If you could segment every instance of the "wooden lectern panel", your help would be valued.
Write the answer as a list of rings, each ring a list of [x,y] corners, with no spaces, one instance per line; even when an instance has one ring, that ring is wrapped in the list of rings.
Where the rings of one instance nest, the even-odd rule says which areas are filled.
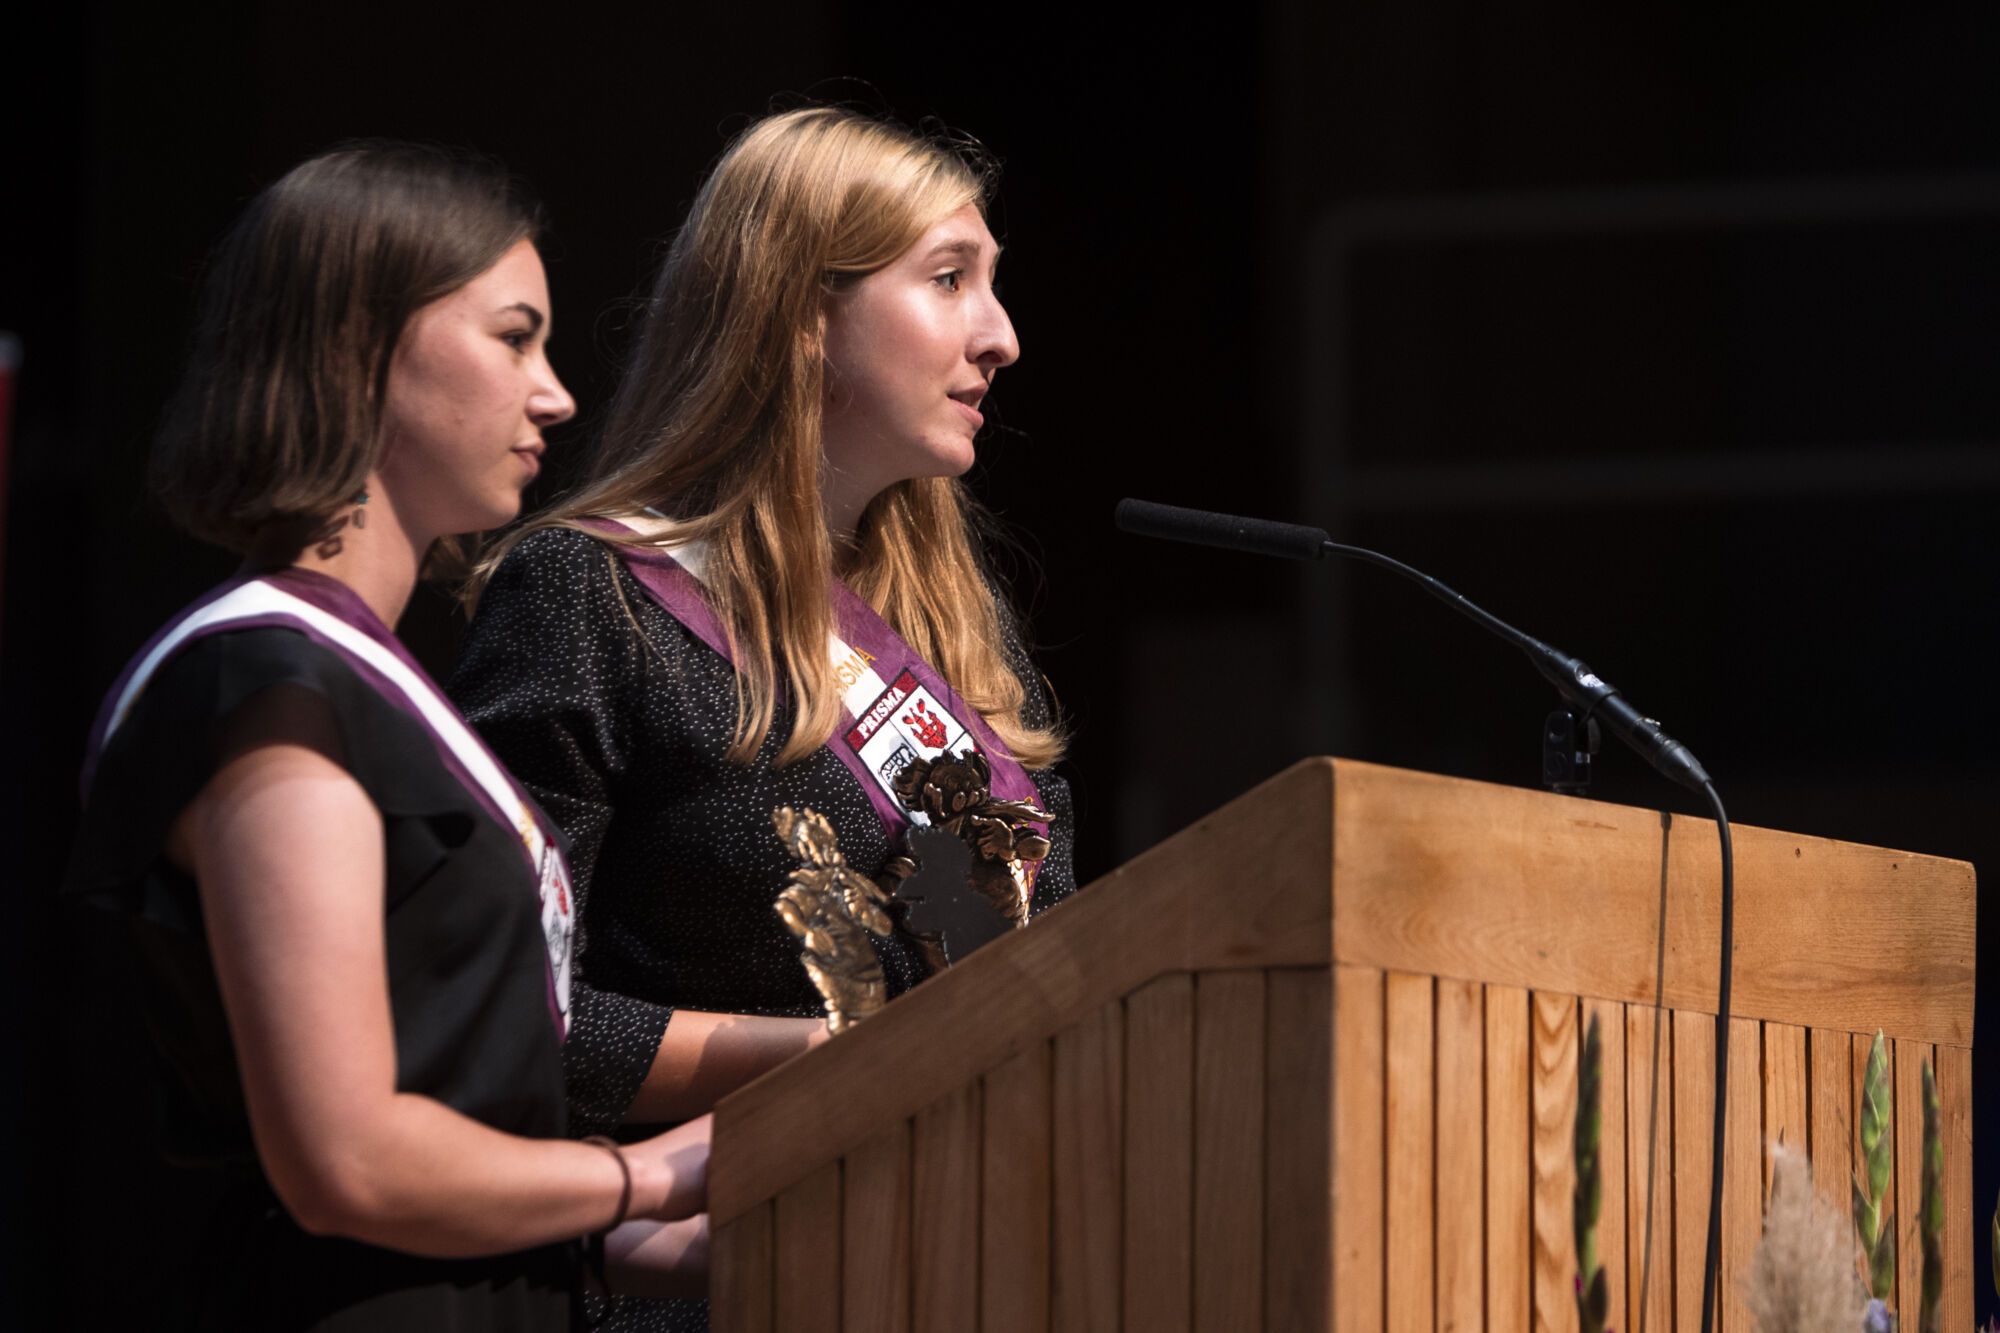
[[[911,1234],[912,1295],[911,1333],[951,1333],[977,1324],[980,1263],[980,1148],[982,1140],[982,1084],[974,1081],[919,1111],[913,1120]]]
[[[1965,1047],[1937,1047],[1944,1155],[1944,1283],[1940,1306],[1940,1328],[1971,1328],[1974,1315],[1973,1284],[1981,1279],[1969,1238],[1979,1233],[1973,1210],[1972,1094],[1971,1051]]]
[[[844,1034],[731,1097],[718,1109],[711,1199],[715,1233],[714,1325],[719,1331],[980,1329],[993,1333],[1335,1328],[1345,1333],[1557,1333],[1577,1327],[1573,1157],[1578,1055],[1593,1017],[1603,1042],[1600,1255],[1615,1327],[1659,1333],[1699,1329],[1713,1090],[1716,853],[1708,822],[1356,764],[1311,761],[1281,775]],[[1974,1275],[1970,1168],[1971,868],[1932,858],[1739,827],[1736,998],[1732,1017],[1718,1329],[1751,1333],[1736,1283],[1755,1248],[1768,1181],[1765,1146],[1778,1137],[1812,1153],[1814,1186],[1844,1215],[1868,1042],[1878,1025],[1890,1035],[1898,1232],[1916,1212],[1922,1061],[1935,1060],[1946,1146],[1946,1327],[1969,1320]],[[1918,1273],[1914,1238],[1899,1253],[1896,1303],[1909,1324]]]
[[[1332,968],[1334,1040],[1332,1085],[1334,1158],[1332,1165],[1333,1320],[1336,1333],[1361,1333],[1385,1328],[1385,1122],[1384,974],[1374,969],[1337,965]]]
[[[1483,989],[1477,983],[1441,978],[1436,983],[1436,1091],[1436,1270],[1437,1326],[1463,1333],[1480,1333],[1484,1326],[1484,1038]]]
[[[1253,968],[1196,973],[1193,1210],[1194,1248],[1192,1326],[1198,1333],[1226,1333],[1263,1328],[1266,1167],[1266,1079],[1286,1072],[1267,1068],[1265,1030],[1266,972]],[[1146,1273],[1158,1271],[1152,1256],[1140,1254]]]
[[[1392,1333],[1428,1333],[1434,1322],[1435,1253],[1432,1244],[1435,1202],[1433,1140],[1435,1103],[1432,1077],[1434,1069],[1433,977],[1392,971],[1385,977],[1384,1030],[1385,1145],[1386,1155],[1384,1215],[1385,1253],[1385,1327]]]
[[[1577,1272],[1571,1213],[1574,1189],[1573,1142],[1577,1068],[1577,1003],[1575,997],[1543,991],[1531,996],[1531,1056],[1532,1288],[1535,1329],[1551,1333],[1575,1333],[1578,1324],[1573,1287]]]
[[[979,1230],[980,1329],[988,1333],[1046,1333],[1050,1326],[1049,1300],[1051,1261],[1048,1220],[1051,1203],[1052,1159],[1052,1082],[1050,1045],[1040,1042],[985,1075]]]
[[[1674,1327],[1674,1230],[1673,1155],[1674,1151],[1672,1013],[1646,1005],[1626,1005],[1626,1149],[1624,1174],[1627,1182],[1626,1265],[1626,1328],[1665,1332]]]
[[[1763,1137],[1767,1144],[1783,1143],[1791,1152],[1807,1152],[1810,1139],[1808,1108],[1807,1030],[1793,1025],[1768,1023],[1763,1028],[1762,1078],[1763,1100]],[[1764,1153],[1763,1197],[1768,1200],[1771,1183],[1771,1155]]]
[[[1702,1326],[1702,1297],[1712,1164],[1715,1049],[1715,1020],[1699,1012],[1679,1011],[1672,1013],[1673,1075],[1671,1102],[1673,1149],[1673,1190],[1675,1330],[1679,1333],[1699,1333]]]
[[[774,1253],[776,1278],[773,1326],[777,1333],[801,1333],[833,1327],[840,1317],[841,1250],[827,1241],[841,1232],[841,1174],[839,1164],[830,1162],[779,1194],[775,1202]]]
[[[1123,1144],[1124,1162],[1123,1308],[1127,1322],[1167,1333],[1187,1333],[1191,1326],[1194,1241],[1195,994],[1193,973],[1181,972],[1157,978],[1125,1001],[1127,1114]]]
[[[1328,969],[1270,969],[1267,976],[1268,1066],[1265,1091],[1268,1161],[1273,1164],[1266,1177],[1265,1311],[1268,1328],[1329,1328],[1330,1205],[1332,996]],[[1129,1317],[1128,1325],[1145,1326]]]
[[[1664,1004],[1676,1010],[1715,1012],[1719,945],[1719,853],[1713,821],[1371,766],[1339,764],[1333,878],[1335,960],[1640,1003],[1653,1003],[1664,915]],[[1733,1011],[1744,1016],[1969,1046],[1975,957],[1974,879],[1964,863],[1733,824],[1737,882]]]
[[[909,1121],[896,1121],[846,1157],[842,1163],[843,1194],[841,1275],[842,1327],[877,1330],[881,1333],[907,1333],[910,1327],[909,1284],[911,1245],[911,1150]]]
[[[710,1287],[714,1326],[729,1333],[772,1333],[776,1275],[773,1250],[773,1221],[776,1202],[767,1200],[727,1219],[712,1219],[712,1265]]]
[[[1728,1087],[1721,1245],[1722,1274],[1747,1273],[1761,1235],[1763,1210],[1762,1185],[1764,1150],[1763,1089],[1761,1085],[1762,1027],[1756,1020],[1731,1018],[1728,1055]],[[1750,1318],[1739,1282],[1720,1282],[1718,1296],[1726,1327],[1748,1333]]]
[[[1124,1122],[1122,1001],[1113,1001],[1055,1037],[1053,1083],[1054,1123],[1052,1237],[1052,1328],[1058,1333],[1078,1333],[1117,1325],[1121,1286],[1122,1149]]]
[[[1816,1192],[1821,1198],[1837,1202],[1849,1198],[1848,1165],[1852,1161],[1855,1132],[1851,1122],[1852,1041],[1849,1033],[1812,1027],[1808,1031],[1810,1151]]]
[[[1580,1019],[1584,1032],[1593,1018],[1599,1023],[1603,1054],[1601,1154],[1602,1203],[1596,1243],[1599,1259],[1607,1273],[1611,1326],[1617,1328],[1619,1315],[1628,1306],[1625,1262],[1628,1215],[1626,1202],[1627,1168],[1626,1051],[1627,1007],[1613,1002],[1588,999],[1582,1001]]]
[[[1485,1194],[1484,1259],[1486,1279],[1486,1316],[1489,1333],[1527,1333],[1533,1322],[1533,1213],[1530,1171],[1532,1136],[1531,1102],[1530,995],[1523,988],[1482,986],[1485,1017],[1485,1108],[1484,1160]]]

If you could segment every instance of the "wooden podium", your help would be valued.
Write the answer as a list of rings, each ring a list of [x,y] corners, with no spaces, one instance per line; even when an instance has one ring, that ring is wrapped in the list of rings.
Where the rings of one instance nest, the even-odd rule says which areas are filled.
[[[1315,758],[1283,772],[838,1038],[732,1095],[717,1109],[713,1159],[714,1325],[721,1332],[1314,1329],[1463,1333],[1575,1328],[1571,1136],[1580,1031],[1596,1016],[1604,1038],[1602,1255],[1611,1285],[1611,1326],[1639,1330],[1648,1158],[1655,1174],[1646,1330],[1698,1330],[1709,1175],[1720,857],[1711,821],[1343,761]],[[1750,1333],[1735,1286],[1758,1240],[1769,1140],[1810,1147],[1817,1184],[1846,1209],[1861,1067],[1877,1027],[1892,1039],[1899,1289],[1915,1326],[1921,1061],[1934,1058],[1943,1109],[1946,1200],[1944,1329],[1972,1326],[1971,1072],[1976,899],[1970,864],[1739,826],[1720,1330]]]

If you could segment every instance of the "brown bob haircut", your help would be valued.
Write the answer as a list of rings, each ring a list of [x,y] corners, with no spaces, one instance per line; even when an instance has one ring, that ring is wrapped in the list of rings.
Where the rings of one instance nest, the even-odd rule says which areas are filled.
[[[152,449],[151,488],[174,520],[193,535],[240,553],[267,549],[275,537],[291,544],[287,559],[362,489],[379,450],[380,414],[395,348],[413,313],[478,277],[520,241],[540,238],[541,209],[505,171],[488,159],[431,146],[376,141],[343,145],[308,160],[259,193],[212,253],[204,280],[191,359]]]

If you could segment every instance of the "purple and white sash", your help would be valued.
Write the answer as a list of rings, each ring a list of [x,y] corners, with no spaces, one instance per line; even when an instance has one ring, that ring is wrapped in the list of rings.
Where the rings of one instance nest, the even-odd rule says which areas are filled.
[[[272,626],[296,631],[338,654],[387,701],[416,718],[430,734],[445,766],[497,822],[515,833],[537,883],[542,931],[547,952],[550,1008],[559,1033],[565,1032],[571,985],[575,904],[565,857],[520,788],[400,642],[353,591],[336,580],[310,571],[292,569],[224,584],[164,627],[128,665],[101,708],[86,756],[83,783],[86,797],[102,751],[160,668],[180,650],[200,638],[217,633]]]
[[[1031,779],[980,713],[970,705],[860,597],[837,580],[832,585],[834,627],[829,636],[829,655],[842,688],[842,725],[825,744],[859,781],[894,847],[904,845],[909,827],[929,825],[927,815],[904,807],[894,791],[895,777],[913,761],[979,750],[989,762],[993,797],[1034,804],[1041,798]],[[702,576],[707,547],[698,541],[666,548],[613,544],[632,574],[654,601],[732,665],[736,665],[729,638],[703,591]],[[1025,896],[1040,862],[1013,863]],[[594,519],[593,526],[630,530],[624,524]],[[1046,825],[1032,826],[1045,835]]]

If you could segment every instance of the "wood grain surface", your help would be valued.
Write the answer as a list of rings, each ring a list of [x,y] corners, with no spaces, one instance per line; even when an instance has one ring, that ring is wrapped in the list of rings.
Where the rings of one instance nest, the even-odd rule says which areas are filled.
[[[1973,1327],[1975,1283],[1991,1280],[1991,1261],[1974,1242],[1974,1236],[1985,1237],[1991,1213],[1975,1216],[1973,1193],[1972,1052],[1964,1047],[1939,1046],[1936,1051],[1943,1146],[1944,1216],[1943,1244],[1944,1282],[1940,1305],[1940,1328],[1950,1330]]]
[[[1053,1143],[1051,1327],[1058,1333],[1083,1333],[1119,1327],[1122,1267],[1123,1004],[1115,1000],[1055,1037],[1052,1066]]]
[[[841,1317],[841,1170],[838,1162],[822,1167],[780,1193],[776,1200],[774,1244],[775,1266],[774,1333],[813,1333],[837,1327]]]
[[[1761,1025],[1754,1019],[1732,1018],[1730,1022],[1721,1252],[1721,1270],[1718,1283],[1719,1327],[1725,1333],[1754,1333],[1739,1279],[1748,1271],[1762,1232],[1763,1089],[1761,1085],[1762,1043]]]
[[[1353,763],[1308,760],[1202,821],[843,1035],[729,1097],[718,1110],[712,1189],[717,1329],[1179,1330],[1303,1326],[1402,1333],[1522,1333],[1575,1327],[1572,1209],[1576,1060],[1587,1016],[1603,1024],[1603,1207],[1596,1232],[1617,1326],[1698,1331],[1709,1168],[1718,859],[1707,822]],[[1938,1057],[1952,1171],[1970,1170],[1971,869],[1906,853],[1738,827],[1738,912],[1719,1326],[1751,1333],[1734,1282],[1753,1252],[1769,1177],[1764,1145],[1778,1135],[1811,1151],[1816,1187],[1844,1205],[1867,1042],[1878,1025],[1891,1036],[1899,1303],[1915,1318],[1922,1059]],[[1964,1235],[1951,1240],[1948,1311],[1969,1310],[1973,1255]],[[1970,1199],[1947,1175],[1954,1228],[1969,1233]],[[1669,1006],[1656,1065],[1652,998]]]
[[[909,1121],[896,1121],[852,1152],[842,1163],[842,1328],[883,1333],[906,1333],[910,1326],[911,1240],[911,1127]]]
[[[1128,1096],[1125,1127],[1124,1262],[1124,1312],[1128,1326],[1178,1333],[1191,1328],[1194,1206],[1194,976],[1181,971],[1160,977],[1133,993],[1124,1006]]]
[[[1330,1323],[1331,1283],[1332,986],[1328,968],[1273,969],[1267,974],[1266,1143],[1265,1308],[1267,1327],[1275,1329],[1327,1329]],[[1157,1328],[1136,1318],[1128,1300],[1127,1327]]]
[[[1335,961],[1643,1003],[1654,1001],[1662,836],[1658,812],[1342,761],[1335,786]],[[1967,863],[1733,825],[1736,872],[1735,960],[1732,1011],[1741,1015],[1968,1044],[1974,969],[1973,877]],[[1677,1010],[1715,1010],[1719,949],[1719,855],[1713,822],[1676,816],[1666,837],[1668,900],[1664,1003]]]
[[[1050,1240],[1049,1219],[1052,1183],[1052,1052],[1049,1043],[1038,1043],[989,1072],[984,1078],[979,1241],[980,1272],[979,1299],[981,1333],[1045,1333],[1049,1326]]]
[[[1530,1000],[1528,991],[1515,987],[1489,986],[1485,988],[1485,1162],[1486,1320],[1489,1333],[1529,1333],[1533,1319],[1533,1200]]]
[[[981,1084],[972,1082],[918,1111],[912,1127],[912,1271],[911,1326],[914,1333],[956,1333],[976,1325],[978,1306],[981,1121]]]
[[[1431,1333],[1434,1319],[1434,1092],[1433,977],[1393,972],[1386,975],[1385,997],[1386,1291],[1386,1328],[1389,1333]]]
[[[1815,1027],[1808,1030],[1809,1093],[1811,1132],[1810,1142],[1815,1190],[1821,1197],[1845,1208],[1850,1197],[1850,1181],[1854,1163],[1852,1037],[1846,1032]]]
[[[723,1222],[923,1106],[1168,971],[1207,967],[1324,965],[1329,959],[1333,760],[1302,761],[1101,879],[1024,928],[1006,935],[851,1029],[723,1099],[716,1111],[710,1194],[711,1217]]]
[[[1473,982],[1442,978],[1436,982],[1435,1204],[1436,1326],[1438,1333],[1479,1333],[1484,1327],[1484,1129],[1484,1059],[1485,1037],[1483,987]]]
[[[1538,1333],[1575,1333],[1579,1323],[1573,1290],[1577,1269],[1573,1232],[1573,1199],[1575,1184],[1573,1145],[1578,1043],[1578,1002],[1574,996],[1538,991],[1531,996],[1532,1048],[1533,1275],[1534,1327]]]
[[[1199,1333],[1246,1333],[1263,1328],[1265,1185],[1265,974],[1260,970],[1213,970],[1196,973],[1195,1044],[1193,1328]]]
[[[1921,1066],[1932,1058],[1930,1045],[1898,1039],[1892,1043],[1894,1056],[1895,1180],[1894,1194],[1897,1235],[1897,1305],[1899,1328],[1917,1329],[1921,1287],[1921,1239],[1919,1230],[1921,1209],[1922,1115]]]
[[[1384,976],[1379,970],[1337,965],[1333,970],[1335,1043],[1333,1084],[1335,1157],[1333,1166],[1334,1324],[1335,1333],[1380,1333],[1384,1325],[1385,1113]]]
[[[1627,1327],[1637,1333],[1669,1333],[1674,1327],[1674,1254],[1676,1201],[1673,1185],[1674,1145],[1674,1099],[1672,1017],[1666,1012],[1642,1005],[1626,1006],[1627,1229]]]
[[[1792,1154],[1809,1154],[1810,1139],[1807,1046],[1807,1030],[1796,1025],[1769,1023],[1763,1024],[1762,1098],[1763,1102],[1763,1197],[1768,1200],[1771,1182],[1772,1148],[1781,1141]]]
[[[1711,1179],[1716,1024],[1713,1015],[1700,1012],[1678,1012],[1673,1015],[1674,1229],[1675,1326],[1679,1333],[1698,1333],[1702,1325],[1702,1304]]]
[[[712,1228],[711,1317],[715,1333],[772,1333],[774,1316],[774,1279],[773,1237],[775,1202],[768,1201]]]
[[[1178,834],[844,1034],[727,1097],[718,1108],[711,1180],[711,1214],[719,1223],[851,1150],[873,1133],[1165,972],[1215,967],[1313,966],[1333,959],[1359,965],[1639,1003],[1654,999],[1663,843],[1667,862],[1666,1003],[1682,1010],[1713,1008],[1717,932],[1713,827],[1680,817],[1663,838],[1657,812],[1323,758],[1302,762]],[[1966,1046],[1971,1030],[1973,907],[1971,868],[1963,862],[1737,827],[1738,895],[1735,1011],[1744,1016]]]
[[[1618,1328],[1627,1305],[1626,1278],[1627,1178],[1626,1095],[1626,1006],[1612,1002],[1584,1000],[1579,1020],[1586,1026],[1594,1017],[1600,1025],[1603,1064],[1601,1096],[1600,1173],[1602,1196],[1597,1233],[1597,1253],[1606,1273],[1608,1293],[1607,1315],[1611,1328]]]

